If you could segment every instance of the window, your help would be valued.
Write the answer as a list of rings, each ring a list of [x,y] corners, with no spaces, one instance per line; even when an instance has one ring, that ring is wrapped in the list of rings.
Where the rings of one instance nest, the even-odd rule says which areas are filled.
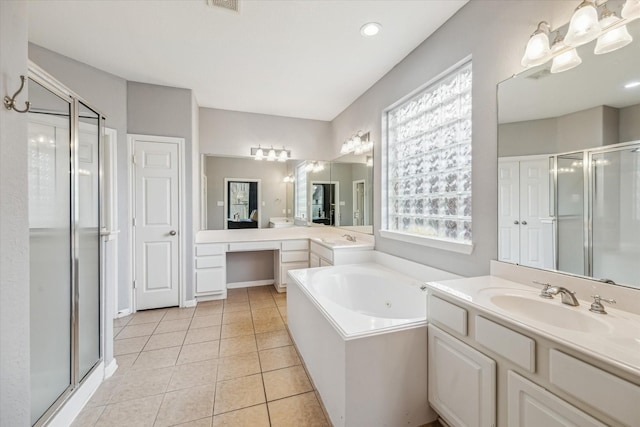
[[[382,236],[469,253],[471,252],[472,232],[471,204],[472,88],[472,62],[467,62],[385,112],[387,161],[385,165],[386,183],[386,228],[381,231]]]
[[[294,215],[296,219],[307,220],[307,174],[306,169],[307,163],[303,162],[296,166],[295,181],[295,206]]]

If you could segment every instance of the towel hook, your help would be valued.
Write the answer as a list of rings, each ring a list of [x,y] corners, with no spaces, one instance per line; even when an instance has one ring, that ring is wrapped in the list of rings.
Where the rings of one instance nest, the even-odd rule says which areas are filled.
[[[13,109],[17,112],[21,113],[25,113],[29,111],[30,107],[30,101],[25,101],[26,108],[23,110],[16,108],[16,102],[15,98],[20,94],[24,87],[25,83],[25,75],[20,75],[21,83],[20,87],[10,99],[9,95],[4,97],[4,103],[5,107],[9,110]]]

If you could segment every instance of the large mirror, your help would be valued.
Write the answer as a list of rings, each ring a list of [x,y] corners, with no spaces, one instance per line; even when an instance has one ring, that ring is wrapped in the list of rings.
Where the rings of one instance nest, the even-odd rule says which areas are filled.
[[[634,42],[616,51],[602,55],[593,55],[595,41],[577,48],[583,64],[562,73],[550,74],[551,63],[527,70],[500,84],[498,88],[498,128],[499,260],[529,266],[554,270],[640,288],[640,275],[636,272],[640,256],[640,20],[627,25]]]
[[[373,234],[373,153],[369,152],[365,154],[347,154],[332,161],[330,166],[331,172],[331,180],[339,190],[336,197],[338,212],[337,226],[355,231]]]

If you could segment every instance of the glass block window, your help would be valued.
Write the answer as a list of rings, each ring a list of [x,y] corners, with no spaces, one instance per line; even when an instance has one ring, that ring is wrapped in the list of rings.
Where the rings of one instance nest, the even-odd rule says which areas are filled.
[[[302,162],[296,166],[295,179],[295,218],[306,220],[307,218],[307,181],[306,162]]]
[[[387,230],[469,244],[472,240],[471,191],[472,103],[472,65],[468,62],[386,112],[387,134]]]

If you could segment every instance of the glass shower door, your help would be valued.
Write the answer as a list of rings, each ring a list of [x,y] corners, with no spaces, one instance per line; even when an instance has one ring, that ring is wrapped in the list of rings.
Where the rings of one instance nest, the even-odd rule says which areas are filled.
[[[619,283],[639,286],[640,282],[637,273],[637,265],[640,258],[640,143],[606,151],[591,153],[591,239],[590,252],[591,276],[601,279],[609,279]]]
[[[585,214],[584,177],[583,163],[584,155],[583,151],[569,154],[558,155],[556,169],[557,176],[556,197],[557,203],[556,207],[557,223],[557,261],[559,270],[580,275],[588,274],[585,268],[585,234],[584,230],[585,224]]]
[[[29,90],[31,105],[28,128],[28,161],[30,256],[30,305],[31,420],[34,424],[70,387],[73,381],[72,370],[72,306],[71,185],[71,101],[57,95],[30,79]]]

